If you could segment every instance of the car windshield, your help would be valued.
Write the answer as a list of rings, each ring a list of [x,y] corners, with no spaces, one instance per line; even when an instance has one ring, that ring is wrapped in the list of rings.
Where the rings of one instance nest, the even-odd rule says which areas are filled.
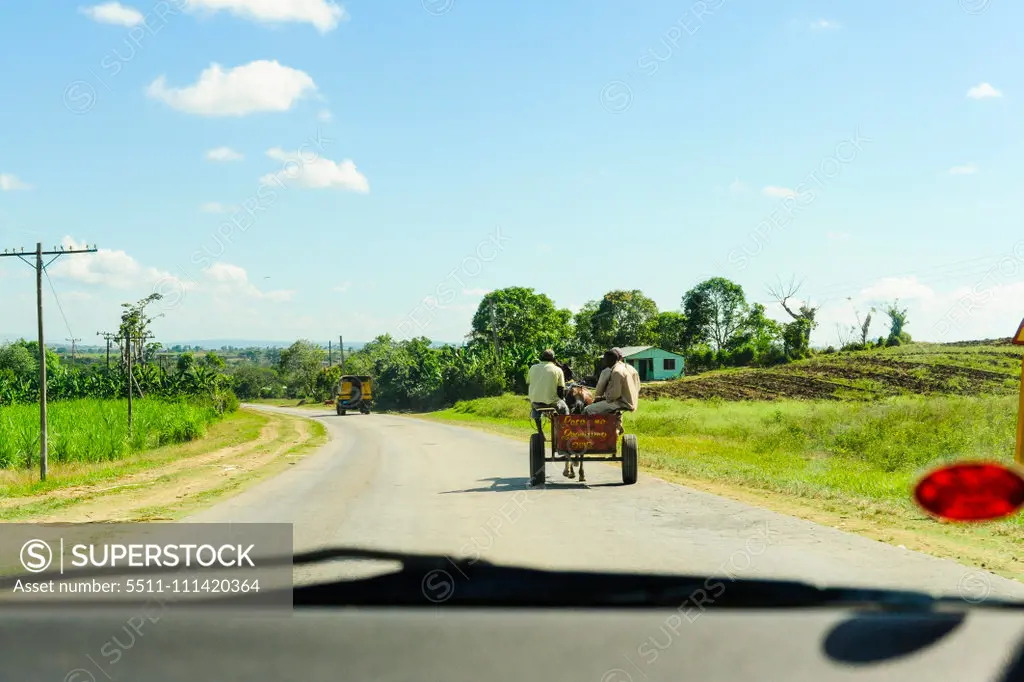
[[[1022,454],[1024,244],[1013,164],[1022,116],[1014,113],[1023,4],[962,0],[920,10],[888,3],[585,2],[525,2],[513,8],[445,0],[387,3],[185,0],[68,3],[36,0],[0,8],[0,49],[10,65],[0,82],[0,511],[1,533],[52,523],[119,523],[187,530],[198,524],[286,524],[289,536],[272,547],[287,554],[340,545],[535,568],[791,580],[821,586],[905,589],[956,597],[970,607],[998,597],[1024,602]],[[57,566],[51,540],[27,533],[0,567]],[[369,563],[295,566],[296,585],[366,573]],[[954,501],[939,468],[966,462],[1000,464],[982,478],[961,469],[964,497]]]

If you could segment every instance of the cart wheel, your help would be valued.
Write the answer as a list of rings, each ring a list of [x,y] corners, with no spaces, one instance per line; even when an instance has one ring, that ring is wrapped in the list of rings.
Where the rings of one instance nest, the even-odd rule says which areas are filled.
[[[346,414],[346,410],[345,409],[341,409],[338,411],[338,415],[343,416],[347,415]]]
[[[545,442],[543,436],[538,433],[532,433],[530,440],[530,485],[535,486],[544,485],[546,480],[545,471]]]
[[[341,404],[336,404],[336,412],[338,416],[344,415],[345,412],[340,405]]]
[[[629,485],[637,483],[638,474],[638,446],[636,434],[627,434],[622,437],[621,444],[622,466],[622,479],[624,484]]]

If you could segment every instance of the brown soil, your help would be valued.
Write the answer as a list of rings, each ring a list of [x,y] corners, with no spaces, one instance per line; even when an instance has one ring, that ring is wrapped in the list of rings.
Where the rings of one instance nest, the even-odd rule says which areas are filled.
[[[730,401],[796,399],[829,400],[872,399],[896,395],[915,394],[924,395],[947,394],[965,395],[1004,394],[1018,389],[1012,385],[1014,376],[1006,371],[982,369],[944,362],[941,351],[885,355],[859,353],[820,357],[812,360],[767,369],[745,369],[722,373],[715,372],[662,383],[642,386],[642,396],[656,400],[661,397],[704,399],[718,398]],[[987,355],[986,364],[1006,368],[1008,358],[1016,362],[1016,357],[1000,350],[979,350],[975,356]],[[913,358],[933,356],[932,362],[920,362]]]

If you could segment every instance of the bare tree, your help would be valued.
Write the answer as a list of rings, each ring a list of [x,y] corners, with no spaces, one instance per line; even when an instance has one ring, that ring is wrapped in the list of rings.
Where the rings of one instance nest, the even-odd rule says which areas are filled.
[[[809,346],[810,332],[817,327],[816,316],[821,306],[811,306],[809,301],[802,302],[795,312],[790,306],[790,301],[794,299],[802,286],[802,282],[798,283],[793,277],[788,285],[782,283],[781,278],[777,285],[768,287],[768,292],[779,305],[792,317],[795,322],[802,322],[805,326],[804,342],[805,348]]]
[[[860,334],[860,345],[866,347],[872,316],[876,311],[875,307],[870,308],[866,316],[862,321],[858,310],[854,306],[854,312],[857,320],[857,324],[853,329]],[[846,299],[851,302],[851,306],[853,305],[851,296]]]

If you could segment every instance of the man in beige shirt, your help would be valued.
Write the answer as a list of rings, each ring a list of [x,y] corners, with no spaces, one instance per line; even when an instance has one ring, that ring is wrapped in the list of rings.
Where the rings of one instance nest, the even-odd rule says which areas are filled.
[[[623,410],[633,412],[637,410],[640,385],[639,375],[633,367],[624,362],[621,351],[616,348],[607,351],[604,355],[605,369],[600,376],[596,389],[597,400],[584,410],[585,414],[605,414]],[[621,414],[619,418],[618,429],[622,433]]]
[[[568,414],[569,410],[564,398],[566,384],[563,370],[555,361],[555,356],[553,350],[547,348],[541,355],[541,362],[530,367],[527,377],[529,399],[531,403],[531,415],[537,426],[539,434],[543,435],[540,412],[536,411],[538,407],[554,407],[558,414]]]

